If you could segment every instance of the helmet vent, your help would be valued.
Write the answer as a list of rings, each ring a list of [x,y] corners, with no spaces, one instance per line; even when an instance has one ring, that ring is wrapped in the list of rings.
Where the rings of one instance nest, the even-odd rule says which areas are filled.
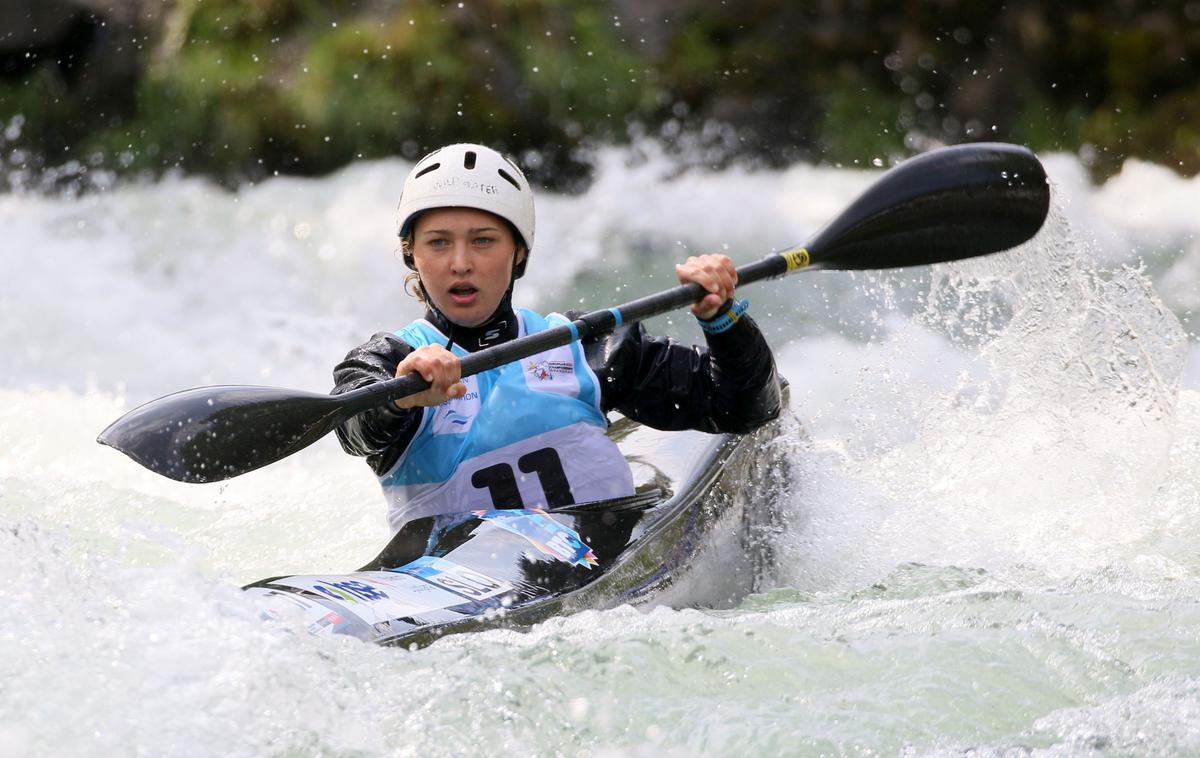
[[[418,178],[439,168],[441,163],[434,163],[419,171],[413,178]]]
[[[464,158],[464,168],[469,170],[475,168],[476,160],[476,153],[473,151],[466,151]]]
[[[520,190],[520,186],[518,183],[509,173],[502,169],[497,169],[499,175],[511,184],[517,189]]]

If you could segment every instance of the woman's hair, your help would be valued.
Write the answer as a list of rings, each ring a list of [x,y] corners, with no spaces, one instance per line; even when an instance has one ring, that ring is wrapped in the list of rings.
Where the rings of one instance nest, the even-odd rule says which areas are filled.
[[[417,299],[422,304],[426,306],[427,302],[420,280],[420,275],[415,269],[415,264],[410,264],[414,239],[414,233],[411,229],[405,236],[401,238],[399,252],[402,260],[413,269],[404,277],[403,286],[405,293]]]

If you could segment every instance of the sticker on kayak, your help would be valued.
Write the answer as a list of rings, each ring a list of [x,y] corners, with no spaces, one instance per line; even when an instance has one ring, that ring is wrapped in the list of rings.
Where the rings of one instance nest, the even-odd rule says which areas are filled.
[[[347,626],[351,622],[346,616],[297,594],[263,587],[249,587],[244,590],[258,598],[260,605],[260,617],[264,620],[280,620],[285,614],[299,612],[310,634],[335,633]]]
[[[590,568],[597,566],[598,562],[591,548],[583,542],[576,531],[557,522],[543,511],[534,509],[527,511],[497,510],[491,511],[477,511],[476,515],[482,520],[488,520],[505,530],[523,537],[542,552],[568,564]]]
[[[312,575],[287,577],[271,581],[276,584],[314,592],[341,604],[368,624],[413,616],[426,611],[442,609],[463,604],[463,598],[440,587],[405,574],[383,571],[373,571],[342,575]]]
[[[512,590],[512,585],[445,559],[432,556],[423,556],[404,566],[392,570],[414,576],[474,600],[484,600]]]

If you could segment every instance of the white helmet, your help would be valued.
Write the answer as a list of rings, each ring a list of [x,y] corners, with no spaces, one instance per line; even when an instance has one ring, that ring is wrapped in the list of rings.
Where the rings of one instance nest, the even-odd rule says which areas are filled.
[[[513,270],[516,277],[522,276],[534,239],[535,221],[533,195],[527,180],[517,165],[493,149],[481,145],[468,143],[450,145],[433,151],[417,162],[404,182],[399,207],[399,235],[406,238],[419,213],[430,209],[446,207],[466,207],[490,212],[506,220],[515,228],[526,251],[526,258]],[[405,255],[405,260],[412,269],[411,255]]]

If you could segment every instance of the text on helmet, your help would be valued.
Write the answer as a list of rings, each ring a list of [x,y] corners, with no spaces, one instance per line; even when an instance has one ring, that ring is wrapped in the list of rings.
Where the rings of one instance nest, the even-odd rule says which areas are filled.
[[[498,187],[493,184],[486,184],[482,182],[456,177],[448,177],[450,178],[438,179],[433,182],[434,189],[441,190],[458,186],[476,192],[489,195],[498,194]]]

